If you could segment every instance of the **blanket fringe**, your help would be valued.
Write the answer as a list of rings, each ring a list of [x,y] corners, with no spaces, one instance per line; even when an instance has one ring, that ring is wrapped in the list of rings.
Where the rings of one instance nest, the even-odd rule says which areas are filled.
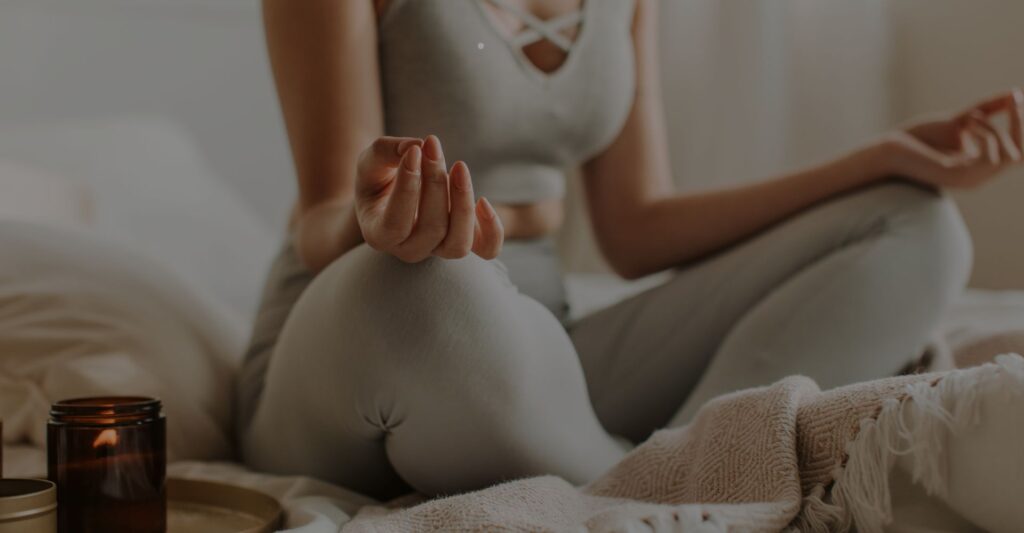
[[[834,482],[829,491],[819,486],[804,498],[802,511],[789,529],[800,531],[850,531],[855,529],[861,533],[881,533],[892,516],[889,474],[898,457],[905,456],[910,464],[913,480],[925,488],[928,494],[943,497],[948,493],[948,474],[944,460],[945,442],[948,438],[980,422],[978,390],[983,383],[989,385],[994,393],[1009,396],[1024,392],[1024,358],[1016,354],[997,356],[995,363],[949,373],[936,382],[920,382],[909,386],[903,398],[887,400],[876,417],[862,421],[857,435],[846,447],[847,459],[834,475]]]

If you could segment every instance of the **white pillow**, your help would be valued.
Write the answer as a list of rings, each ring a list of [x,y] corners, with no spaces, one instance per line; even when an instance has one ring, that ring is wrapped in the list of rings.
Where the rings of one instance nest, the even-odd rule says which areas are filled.
[[[40,447],[45,446],[45,425],[50,403],[65,398],[102,395],[153,395],[163,400],[168,424],[168,452],[173,459],[212,459],[229,457],[235,355],[241,351],[246,335],[196,295],[195,291],[155,263],[86,232],[13,221],[0,221],[0,348],[0,416],[4,421],[4,440],[9,443],[25,443]]]
[[[29,220],[45,223],[76,227],[88,224],[91,218],[91,205],[87,187],[40,171],[6,161],[0,159],[0,219],[10,219]]]
[[[94,203],[94,227],[101,234],[144,253],[235,312],[241,325],[249,325],[267,269],[280,242],[278,232],[265,227],[249,206],[210,169],[185,128],[162,116],[128,116],[100,119],[0,126],[0,159],[64,178],[87,186]]]

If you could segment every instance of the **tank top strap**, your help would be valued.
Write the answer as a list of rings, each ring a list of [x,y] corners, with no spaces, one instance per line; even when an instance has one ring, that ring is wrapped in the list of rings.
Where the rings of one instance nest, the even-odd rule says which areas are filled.
[[[527,28],[511,37],[510,41],[517,46],[522,47],[541,40],[548,40],[566,52],[572,48],[573,42],[559,31],[567,27],[580,24],[583,19],[582,9],[578,8],[570,12],[548,20],[544,20],[525,10],[508,0],[478,0],[488,2],[509,13],[519,18]],[[594,0],[581,0],[585,2]]]

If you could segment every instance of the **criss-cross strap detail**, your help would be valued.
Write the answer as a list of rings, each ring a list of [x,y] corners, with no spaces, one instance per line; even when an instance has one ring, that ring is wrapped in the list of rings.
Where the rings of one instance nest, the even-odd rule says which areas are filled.
[[[577,9],[565,14],[546,20],[541,19],[532,13],[519,7],[508,0],[486,0],[498,7],[520,18],[523,23],[527,28],[511,37],[510,41],[516,46],[523,47],[538,41],[546,39],[567,53],[571,50],[573,42],[559,31],[563,29],[580,24],[583,19],[582,11]]]

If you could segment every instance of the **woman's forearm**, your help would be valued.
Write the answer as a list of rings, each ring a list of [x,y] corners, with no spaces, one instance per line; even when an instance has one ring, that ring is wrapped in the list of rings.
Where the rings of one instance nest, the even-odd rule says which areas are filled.
[[[298,179],[300,211],[320,204],[351,199],[358,154],[383,132],[383,128],[377,60],[375,16],[371,2],[340,2],[333,0],[263,0],[263,12],[268,50]]]
[[[316,272],[363,241],[353,207],[358,155],[384,132],[376,49],[376,17],[371,3],[366,1],[308,0],[263,0],[263,12],[269,55],[296,171],[299,193],[291,223],[292,234],[301,261]]]
[[[888,160],[885,142],[879,142],[828,163],[756,184],[691,194],[674,194],[657,54],[657,1],[638,1],[633,31],[636,58],[636,88],[633,107],[617,139],[603,151],[584,165],[585,189],[596,238],[604,255],[616,272],[627,278],[644,276],[701,258],[750,236],[817,202],[867,184],[888,174],[889,169],[878,168]],[[744,147],[735,147],[740,158]]]
[[[668,196],[652,200],[634,210],[634,214],[621,225],[623,236],[612,260],[620,273],[628,277],[643,276],[697,259],[737,242],[818,202],[878,180],[887,175],[887,170],[879,167],[878,162],[886,160],[878,152],[885,149],[882,143],[874,144],[831,162],[755,184],[705,192]]]

